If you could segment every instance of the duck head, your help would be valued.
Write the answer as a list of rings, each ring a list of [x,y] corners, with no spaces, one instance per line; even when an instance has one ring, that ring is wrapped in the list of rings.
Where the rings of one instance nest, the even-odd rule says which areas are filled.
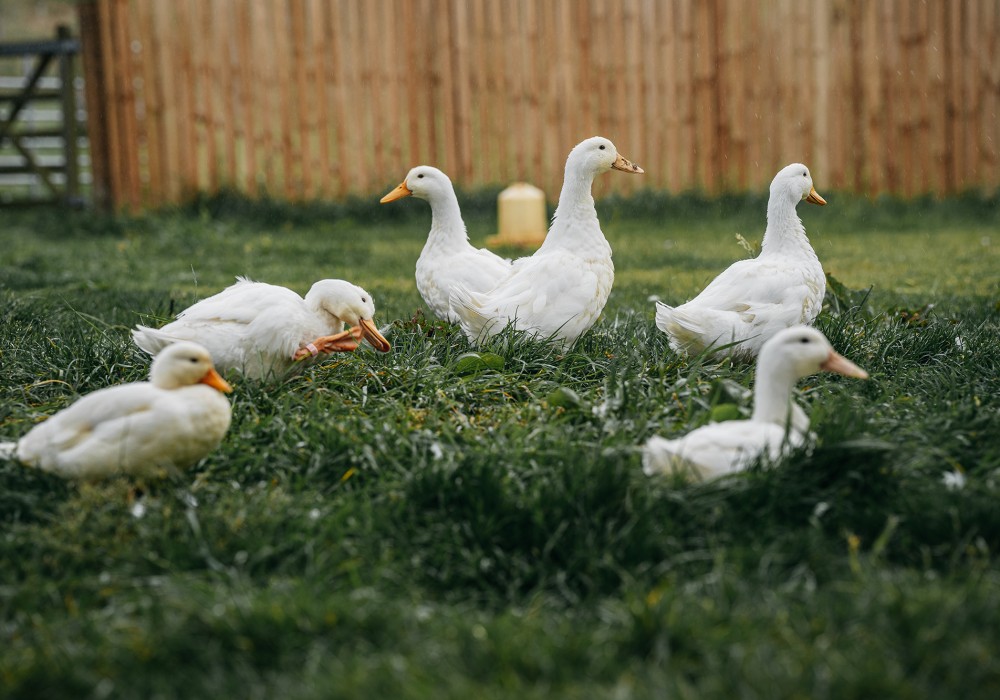
[[[376,349],[382,352],[386,352],[391,349],[391,345],[378,330],[373,320],[375,309],[371,295],[361,288],[346,281],[329,279],[316,282],[310,289],[305,298],[306,303],[309,308],[327,313],[337,321],[361,328],[361,335]]]
[[[827,201],[816,192],[809,169],[804,164],[794,163],[785,167],[777,173],[770,186],[770,197],[786,196],[794,205],[803,200],[816,205],[825,205]]]
[[[762,346],[759,363],[784,368],[792,373],[796,379],[810,375],[820,371],[827,371],[861,379],[868,379],[867,372],[835,351],[822,333],[814,328],[806,326],[793,326],[777,333]]]
[[[411,169],[402,183],[381,198],[380,203],[387,203],[411,195],[424,200],[430,200],[439,194],[444,194],[454,189],[449,177],[439,169],[424,164]]]
[[[201,383],[225,393],[231,393],[232,387],[215,370],[210,354],[203,346],[193,342],[183,341],[166,346],[153,360],[150,372],[150,382],[161,389],[176,389]]]
[[[613,169],[628,173],[639,174],[645,173],[643,169],[630,161],[618,152],[614,144],[608,139],[599,136],[587,139],[582,142],[572,149],[568,157],[566,167],[567,172],[574,171],[581,173],[587,173],[595,176]]]

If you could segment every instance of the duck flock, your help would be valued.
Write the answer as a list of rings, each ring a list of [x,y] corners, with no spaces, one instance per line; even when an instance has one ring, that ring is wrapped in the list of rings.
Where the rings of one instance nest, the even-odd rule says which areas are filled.
[[[363,340],[384,353],[392,349],[374,323],[374,301],[367,291],[342,279],[317,281],[304,298],[286,288],[237,277],[237,283],[181,312],[175,320],[158,329],[138,326],[132,331],[135,344],[153,357],[149,380],[105,388],[87,395],[33,428],[16,442],[0,443],[0,455],[67,477],[92,479],[122,474],[148,478],[177,472],[193,465],[220,445],[231,422],[230,385],[217,373],[234,371],[253,379],[285,376],[332,352],[353,352]],[[778,172],[770,186],[766,228],[759,256],[732,264],[693,299],[676,307],[656,303],[656,327],[668,336],[670,347],[679,354],[756,358],[757,367],[752,418],[709,424],[672,440],[654,436],[641,449],[646,474],[686,474],[705,479],[739,471],[763,455],[773,460],[809,439],[809,418],[791,399],[795,382],[812,373],[828,371],[863,379],[867,372],[836,352],[820,331],[810,327],[820,311],[825,292],[825,275],[795,209],[801,201],[824,206],[806,166],[792,163]],[[428,201],[432,211],[432,228],[414,269],[418,291],[434,315],[459,326],[474,346],[509,327],[544,342],[570,346],[594,325],[607,302],[614,280],[613,252],[600,227],[591,191],[594,177],[611,170],[640,175],[644,170],[621,155],[609,139],[593,136],[574,147],[568,157],[559,202],[545,241],[534,254],[511,261],[470,245],[452,182],[443,172],[426,164],[413,168],[400,185],[381,198],[384,204],[410,195]]]

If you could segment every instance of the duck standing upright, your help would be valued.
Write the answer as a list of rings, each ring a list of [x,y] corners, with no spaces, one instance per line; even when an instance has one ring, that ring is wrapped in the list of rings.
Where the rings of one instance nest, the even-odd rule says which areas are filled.
[[[764,345],[758,357],[753,412],[750,420],[735,420],[706,425],[676,439],[652,438],[643,447],[643,468],[647,475],[687,470],[702,478],[713,478],[742,469],[763,453],[771,459],[778,459],[786,446],[794,447],[804,443],[810,421],[802,409],[792,401],[791,394],[797,380],[819,371],[828,371],[863,379],[869,377],[865,371],[833,350],[825,336],[818,330],[805,326],[795,326],[778,332]]]
[[[518,330],[542,339],[551,338],[566,345],[573,343],[596,322],[610,294],[614,276],[611,247],[601,231],[591,191],[593,180],[597,175],[614,169],[629,173],[644,173],[642,169],[621,155],[611,141],[602,137],[592,137],[578,144],[570,153],[566,163],[564,181],[557,208],[544,243],[533,255],[516,260],[509,273],[488,291],[477,293],[459,286],[452,293],[451,306],[468,338],[474,343],[498,333],[510,324]]]
[[[149,382],[138,382],[105,388],[88,394],[33,428],[16,443],[0,443],[0,456],[14,456],[22,463],[69,478],[93,479],[122,474],[138,476],[158,476],[191,466],[218,446],[231,423],[231,406],[221,392],[229,393],[233,389],[215,372],[208,350],[194,343],[179,342],[162,351],[152,362]]]
[[[377,349],[384,352],[392,348],[373,323],[374,305],[371,295],[361,288],[343,280],[321,280],[312,285],[304,299],[289,288],[238,278],[237,282],[219,293],[198,302],[180,313],[176,320],[159,329],[137,326],[132,333],[135,344],[151,355],[155,355],[169,345],[180,340],[197,342],[207,348],[220,372],[235,369],[250,378],[261,379],[272,373],[280,375],[292,368],[298,361],[324,353],[357,349],[356,338],[363,337]],[[344,332],[345,322],[356,327]]]
[[[477,249],[470,244],[455,192],[451,181],[445,173],[434,167],[422,165],[411,169],[402,183],[381,198],[380,203],[388,203],[410,195],[429,202],[432,214],[431,227],[425,244],[416,264],[416,285],[421,296],[435,316],[456,324],[459,318],[451,312],[449,300],[452,289],[459,285],[472,292],[488,291],[511,269],[511,262],[485,249]]]
[[[656,326],[669,336],[671,348],[680,353],[695,355],[709,348],[736,343],[723,352],[752,357],[756,356],[765,342],[779,331],[796,324],[811,324],[820,312],[825,292],[824,271],[796,213],[796,206],[802,200],[823,206],[827,202],[816,192],[808,167],[795,163],[787,166],[777,173],[770,186],[766,227],[759,256],[734,263],[717,277],[695,298],[675,308],[656,302]]]

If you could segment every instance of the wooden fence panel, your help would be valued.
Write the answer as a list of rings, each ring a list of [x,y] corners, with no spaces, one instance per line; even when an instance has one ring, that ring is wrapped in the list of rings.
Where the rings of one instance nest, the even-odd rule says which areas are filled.
[[[345,0],[91,0],[80,5],[90,113],[101,119],[93,126],[95,192],[105,192],[115,206],[159,205],[223,187],[296,199],[376,195],[418,163],[436,164],[464,188],[526,180],[542,186],[551,200],[558,196],[566,153],[576,142],[595,133],[607,136],[648,171],[644,178],[601,177],[594,193],[633,192],[641,188],[722,190],[763,189],[777,170],[793,160],[808,163],[821,188],[904,194],[948,193],[974,187],[992,191],[1000,185],[1000,5],[994,0],[815,0]]]

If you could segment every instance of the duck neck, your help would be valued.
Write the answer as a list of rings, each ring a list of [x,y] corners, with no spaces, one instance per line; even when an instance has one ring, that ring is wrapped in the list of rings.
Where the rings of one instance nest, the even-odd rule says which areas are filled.
[[[791,409],[791,395],[797,379],[791,367],[771,358],[763,357],[758,362],[757,374],[754,392],[754,404],[752,420],[774,423],[784,427],[788,423]]]
[[[443,248],[450,249],[468,245],[468,236],[457,198],[454,191],[449,191],[428,200],[432,214],[431,227],[425,248]]]
[[[594,201],[592,194],[593,174],[574,174],[567,169],[557,207],[553,217],[553,221],[542,248],[571,248],[577,251],[591,243],[607,243],[600,229]]]
[[[336,315],[332,313],[322,305],[319,298],[310,292],[306,296],[304,300],[307,309],[323,321],[328,328],[331,335],[342,331],[345,325],[343,321]]]
[[[786,196],[772,194],[769,199],[767,213],[767,225],[761,245],[761,256],[780,254],[802,256],[815,259],[816,255],[806,235],[804,227],[796,212],[796,202]]]

